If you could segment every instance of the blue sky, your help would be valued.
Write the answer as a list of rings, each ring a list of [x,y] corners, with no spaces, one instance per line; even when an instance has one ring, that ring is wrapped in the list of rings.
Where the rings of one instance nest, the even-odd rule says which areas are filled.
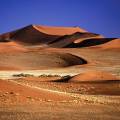
[[[120,37],[120,0],[0,0],[0,33],[8,32],[9,31],[23,27],[30,24],[38,24],[54,26],[79,26],[91,32],[102,34],[107,37]]]

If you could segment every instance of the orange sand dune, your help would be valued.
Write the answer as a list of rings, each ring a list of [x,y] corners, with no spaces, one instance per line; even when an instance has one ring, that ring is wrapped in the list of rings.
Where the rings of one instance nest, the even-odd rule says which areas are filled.
[[[101,48],[105,49],[112,48],[120,48],[120,39],[118,38],[93,38],[91,39],[87,39],[80,42],[73,46],[76,47],[86,47]]]
[[[75,40],[74,43],[76,44],[88,39],[100,39],[98,38],[104,39],[104,37],[102,35],[93,33],[85,32],[87,33],[82,33],[81,37],[80,38]],[[83,35],[83,36],[82,37],[82,35]],[[83,39],[82,40],[82,38],[83,38]]]
[[[90,33],[78,27],[58,27],[34,25],[30,25],[23,28],[16,30],[12,32],[7,33],[0,35],[0,43],[4,42],[5,43],[10,42],[8,41],[13,41],[23,45],[36,45],[40,47],[45,47],[62,48],[70,48],[91,47],[91,46],[93,47],[95,46],[103,48],[119,48],[119,42],[120,40],[115,38],[103,38],[103,36],[98,34],[92,33]],[[102,46],[97,46],[99,45],[104,45]],[[9,46],[12,46],[10,43]],[[16,47],[15,44],[14,46]]]
[[[12,66],[15,70],[15,68],[25,70],[25,69],[28,70],[41,69],[54,68],[69,67],[69,66],[85,64],[87,63],[87,61],[79,57],[75,56],[71,54],[65,53],[50,52],[46,51],[48,52],[19,52],[4,54],[0,54],[1,57],[0,62],[0,66],[2,66],[2,71],[5,65],[5,68],[12,68]],[[8,61],[9,59],[9,63]]]
[[[0,52],[4,52],[2,53],[7,52],[12,52],[21,51],[22,52],[27,50],[22,46],[14,42],[0,42]]]
[[[16,66],[5,64],[7,65],[1,64],[0,66],[0,70],[4,70],[2,71],[7,70],[20,70],[20,68]]]
[[[86,32],[86,31],[78,27],[56,27],[44,26],[34,25],[30,25],[12,32],[7,33],[0,35],[0,41],[5,42],[5,43],[9,41],[13,41],[19,43],[23,45],[37,45],[41,47],[48,47],[61,48],[66,47],[64,48],[79,47],[84,47],[95,46],[101,44],[103,44],[110,41],[110,40],[114,40],[111,38],[112,39],[107,38],[103,38],[103,36],[98,34]]]
[[[58,48],[67,47],[72,47],[72,43],[73,45],[78,42],[83,41],[89,38],[101,38],[102,36],[98,34],[85,32],[85,33],[76,32],[76,33],[69,35],[67,35],[60,37],[54,41],[50,42],[49,45],[51,47],[57,47],[55,48],[60,47]]]
[[[69,45],[68,47],[95,47],[93,46],[97,47],[95,46],[100,46],[105,44],[111,41],[117,40],[115,39],[117,38],[102,38],[102,36],[95,36],[97,37],[90,38],[90,37],[86,39],[78,40],[75,41],[74,44]]]
[[[112,40],[102,45],[100,45],[101,48],[106,49],[112,49],[113,48],[120,49],[120,39],[116,39]]]
[[[33,25],[33,27],[41,32],[52,35],[64,35],[69,34],[67,35],[72,34],[76,32],[87,32],[87,31],[79,27],[57,27],[49,26],[45,26],[41,25],[43,26],[37,25]]]
[[[103,71],[96,71],[92,70],[94,71],[90,71],[83,73],[79,74],[73,77],[68,81],[73,82],[94,82],[92,81],[96,82],[94,81],[99,82],[100,82],[112,80],[117,80],[119,79],[115,76],[110,74],[110,73]]]
[[[3,41],[4,39],[10,41],[16,41],[23,44],[27,44],[31,45],[38,44],[36,45],[43,44],[47,44],[49,42],[53,41],[61,36],[66,35],[72,34],[76,32],[86,32],[78,27],[51,27],[43,26],[31,25],[26,27],[25,27],[12,32],[7,33],[0,36],[0,42],[1,40]]]

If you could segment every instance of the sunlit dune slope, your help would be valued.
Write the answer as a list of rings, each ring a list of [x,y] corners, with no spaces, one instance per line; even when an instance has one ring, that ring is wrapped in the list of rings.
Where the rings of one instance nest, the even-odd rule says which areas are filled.
[[[23,52],[27,50],[22,46],[14,42],[0,42],[0,53],[9,52],[19,52],[17,51]]]
[[[13,68],[25,70],[26,69],[30,70],[35,69],[50,68],[54,68],[67,67],[75,65],[86,64],[87,62],[87,61],[79,57],[72,55],[73,54],[64,53],[46,52],[48,53],[44,52],[40,53],[41,52],[18,52],[20,53],[16,53],[8,54],[10,53],[3,55],[5,54],[1,54],[0,66],[3,70],[4,66],[5,68],[8,67],[12,68],[13,65]],[[9,59],[9,63],[8,61]]]
[[[100,46],[101,48],[106,49],[110,49],[115,48],[113,49],[117,48],[115,49],[120,49],[120,39],[116,39],[112,40]]]
[[[56,47],[60,48],[58,47],[62,48],[65,47],[63,48],[68,47],[74,47],[78,41],[81,42],[79,41],[83,41],[89,38],[101,38],[102,36],[98,34],[85,32],[85,33],[76,32],[76,33],[69,35],[67,35],[60,37],[54,41],[53,41],[49,43],[49,47],[54,47],[58,48]]]
[[[104,82],[114,80],[120,80],[118,78],[110,73],[103,71],[99,71],[92,70],[85,72],[72,77],[69,81],[72,82]]]
[[[120,48],[120,44],[118,43],[120,43],[120,39],[114,38],[98,38],[100,37],[96,38],[98,37],[94,38],[96,37],[92,38],[89,37],[88,39],[81,40],[77,40],[73,42],[75,43],[70,44],[67,46],[66,47],[78,48],[85,47],[89,47],[104,48]]]
[[[1,39],[0,42],[2,40],[3,42],[3,39],[11,41],[12,39],[12,41],[16,41],[20,43],[29,45],[38,44],[47,44],[49,42],[53,41],[61,36],[66,35],[72,34],[76,32],[84,32],[86,31],[78,27],[54,27],[40,26],[34,25],[30,25],[25,27],[12,32],[6,33],[1,35],[0,38]]]
[[[100,34],[92,33],[82,29],[79,27],[58,27],[34,25],[30,25],[23,28],[7,33],[0,35],[0,44],[3,43],[14,42],[23,46],[23,48],[26,46],[35,46],[44,48],[48,47],[55,48],[73,48],[90,47],[94,47],[94,46],[98,48],[119,48],[120,46],[119,44],[120,40],[120,39],[114,38],[105,38],[101,35]],[[12,46],[11,44],[8,46]]]

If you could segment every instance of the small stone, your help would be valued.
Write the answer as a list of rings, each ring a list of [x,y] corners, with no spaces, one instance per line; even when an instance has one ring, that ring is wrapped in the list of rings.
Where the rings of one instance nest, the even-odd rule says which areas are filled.
[[[11,91],[10,94],[14,94],[15,93]]]
[[[1,98],[3,95],[0,95]]]
[[[10,92],[5,92],[5,94],[8,94]]]
[[[27,96],[28,99],[32,99],[32,97],[31,96]]]
[[[73,102],[78,103],[78,100],[73,100]]]

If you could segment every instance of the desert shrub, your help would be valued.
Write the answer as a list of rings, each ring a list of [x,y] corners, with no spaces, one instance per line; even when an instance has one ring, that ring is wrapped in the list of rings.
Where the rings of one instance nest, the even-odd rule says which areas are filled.
[[[38,76],[39,77],[62,77],[59,75],[54,75],[48,74],[50,75],[43,74]]]
[[[60,79],[70,79],[72,77],[69,75],[65,75],[67,76],[64,76]]]
[[[29,74],[19,73],[21,74],[14,74],[13,77],[33,77],[35,75]]]
[[[47,77],[47,75],[45,74],[41,74],[43,75],[39,75],[38,77]]]
[[[55,82],[59,82],[63,83],[64,82],[68,82],[71,77],[70,75],[68,75],[61,77],[61,78],[54,81]]]

